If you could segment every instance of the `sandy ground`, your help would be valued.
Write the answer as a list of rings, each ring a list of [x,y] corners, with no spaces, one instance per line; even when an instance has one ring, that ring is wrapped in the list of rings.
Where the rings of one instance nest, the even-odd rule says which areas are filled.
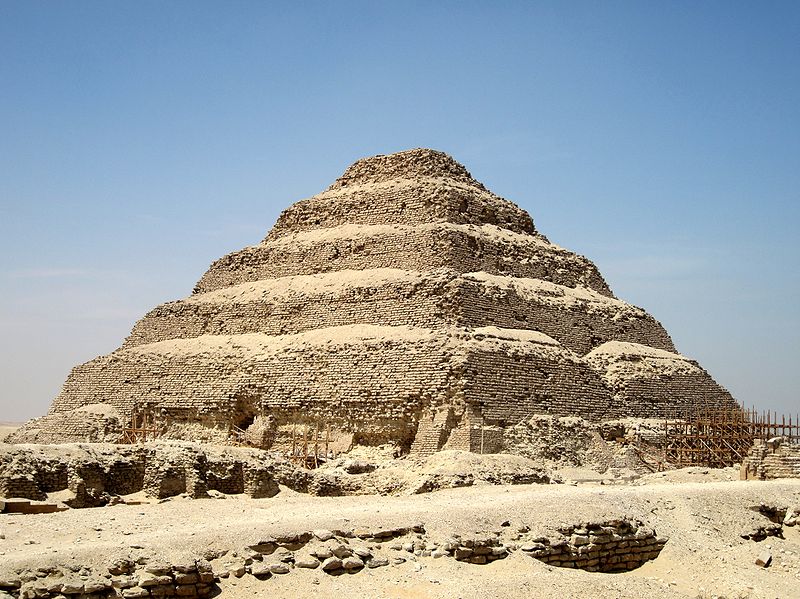
[[[320,529],[373,529],[423,524],[429,538],[446,538],[453,534],[501,530],[502,522],[547,532],[560,524],[623,516],[640,519],[669,540],[658,559],[624,574],[605,574],[550,567],[517,551],[507,558],[487,565],[464,564],[448,558],[419,557],[416,561],[334,577],[317,570],[296,570],[261,582],[250,576],[225,579],[220,585],[223,597],[333,597],[341,594],[369,598],[587,597],[716,597],[800,598],[800,527],[784,527],[784,538],[770,537],[761,542],[741,539],[740,533],[767,519],[750,508],[764,503],[800,507],[800,480],[770,481],[727,481],[729,472],[693,469],[642,484],[605,486],[595,483],[568,485],[475,486],[406,497],[312,497],[284,489],[275,498],[255,500],[241,496],[196,500],[178,498],[151,504],[115,506],[38,515],[0,515],[0,575],[4,568],[76,563],[101,567],[116,556],[180,558],[192,556],[232,553],[269,536]],[[770,568],[755,566],[755,558],[766,550],[774,556]]]

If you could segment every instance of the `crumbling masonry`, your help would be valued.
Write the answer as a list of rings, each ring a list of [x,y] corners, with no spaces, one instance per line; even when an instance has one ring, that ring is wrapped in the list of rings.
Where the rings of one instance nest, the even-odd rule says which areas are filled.
[[[445,448],[490,452],[504,449],[506,430],[532,415],[579,416],[595,421],[626,416],[662,418],[677,408],[735,407],[735,401],[695,362],[677,353],[667,332],[650,314],[615,297],[593,263],[556,245],[537,232],[530,216],[516,205],[491,193],[446,153],[420,149],[358,160],[324,192],[287,208],[262,243],[219,258],[202,277],[190,297],[158,306],[139,321],[120,349],[74,368],[47,415],[28,423],[11,438],[12,442],[116,441],[135,415],[149,412],[167,437],[207,441],[225,441],[233,431],[256,427],[265,447],[288,443],[291,428],[307,423],[360,444],[392,443],[407,451],[428,453]]]

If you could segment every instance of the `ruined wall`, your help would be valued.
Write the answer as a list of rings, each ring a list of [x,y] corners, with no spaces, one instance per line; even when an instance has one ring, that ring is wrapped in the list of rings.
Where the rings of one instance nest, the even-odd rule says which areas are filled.
[[[107,405],[84,405],[81,409],[64,413],[46,415],[29,421],[24,428],[19,429],[8,436],[6,442],[13,443],[50,443],[54,434],[58,434],[60,441],[64,443],[83,442],[115,442],[120,438],[126,418],[116,410]]]
[[[681,355],[633,343],[614,341],[600,346],[586,356],[586,361],[601,377],[614,396],[614,412],[620,415],[645,418],[670,417],[702,409],[735,409],[737,404],[728,391],[721,387],[695,362]]]
[[[17,448],[0,444],[0,498],[24,498],[40,501],[47,499],[47,493],[69,490],[72,495],[64,501],[69,507],[79,508],[106,505],[114,498],[143,491],[149,497],[162,498],[185,494],[195,498],[207,496],[208,490],[226,493],[245,493],[252,497],[269,497],[278,493],[277,480],[284,482],[291,477],[291,465],[272,459],[268,460],[258,452],[238,448],[216,449],[202,448],[197,444],[160,442],[143,445],[69,445],[38,447],[33,446]]]
[[[766,480],[780,478],[800,478],[800,444],[793,444],[780,437],[766,441],[759,439],[755,441],[753,446],[743,461],[741,468],[741,478],[745,480],[749,479]]]
[[[141,346],[96,359],[74,369],[51,409],[51,413],[63,412],[106,400],[122,412],[130,413],[134,405],[151,403],[167,409],[188,409],[194,418],[220,430],[220,440],[225,439],[239,402],[249,403],[253,414],[267,409],[278,421],[304,418],[318,414],[327,421],[366,436],[407,439],[417,424],[412,416],[422,402],[432,402],[438,396],[445,396],[452,385],[448,363],[454,349],[445,349],[449,337],[428,331],[414,332],[398,327],[387,330],[377,327],[369,327],[367,336],[360,338],[353,327],[327,329],[327,336],[314,333],[265,339],[261,336],[209,337]]]
[[[503,426],[514,424],[537,414],[549,414],[558,416],[579,415],[591,420],[613,417],[614,412],[610,394],[596,373],[575,355],[557,346],[543,345],[522,350],[509,344],[500,351],[490,351],[476,347],[468,356],[465,369],[466,375],[465,395],[473,402],[481,406],[484,417],[492,424]]]
[[[578,525],[566,525],[559,528],[560,538],[539,537],[522,546],[521,550],[531,556],[552,566],[583,569],[592,572],[621,572],[636,569],[644,563],[658,557],[668,539],[658,537],[653,529],[646,527],[639,520],[617,519],[606,522],[595,522]]]

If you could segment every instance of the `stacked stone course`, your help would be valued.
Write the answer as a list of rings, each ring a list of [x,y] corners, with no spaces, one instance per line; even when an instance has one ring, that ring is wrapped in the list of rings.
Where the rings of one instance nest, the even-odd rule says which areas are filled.
[[[764,480],[782,478],[800,478],[800,444],[788,442],[785,438],[778,437],[768,440],[757,439],[743,462],[741,468],[741,480],[751,479]]]
[[[729,407],[735,401],[696,364],[677,354],[668,334],[650,314],[615,298],[593,263],[554,244],[537,232],[527,212],[487,190],[452,158],[440,152],[420,149],[358,160],[324,192],[287,208],[261,244],[227,255],[211,265],[189,298],[157,307],[138,322],[121,349],[74,368],[47,415],[19,429],[10,439],[15,442],[105,440],[133,424],[133,414],[150,413],[169,437],[222,442],[239,429],[266,446],[280,438],[281,426],[310,423],[363,444],[389,443],[424,454],[446,448],[501,452],[509,446],[508,431],[535,415],[580,416],[594,421],[625,416],[664,417],[679,407]]]

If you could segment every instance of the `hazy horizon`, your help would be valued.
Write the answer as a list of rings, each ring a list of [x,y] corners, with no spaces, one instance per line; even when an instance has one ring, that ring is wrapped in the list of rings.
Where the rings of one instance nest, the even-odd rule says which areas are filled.
[[[426,146],[448,152],[491,190],[528,210],[537,228],[553,242],[592,259],[618,298],[644,308],[665,326],[680,352],[696,360],[743,405],[787,413],[799,412],[800,307],[800,36],[800,5],[772,2],[768,9],[747,3],[506,3],[309,3],[302,6],[195,2],[116,4],[84,2],[77,4],[4,3],[0,9],[0,114],[3,122],[0,140],[0,378],[0,421],[19,421],[44,414],[72,367],[118,347],[137,319],[160,303],[187,296],[213,259],[262,240],[280,212],[293,202],[321,191],[359,157]]]

